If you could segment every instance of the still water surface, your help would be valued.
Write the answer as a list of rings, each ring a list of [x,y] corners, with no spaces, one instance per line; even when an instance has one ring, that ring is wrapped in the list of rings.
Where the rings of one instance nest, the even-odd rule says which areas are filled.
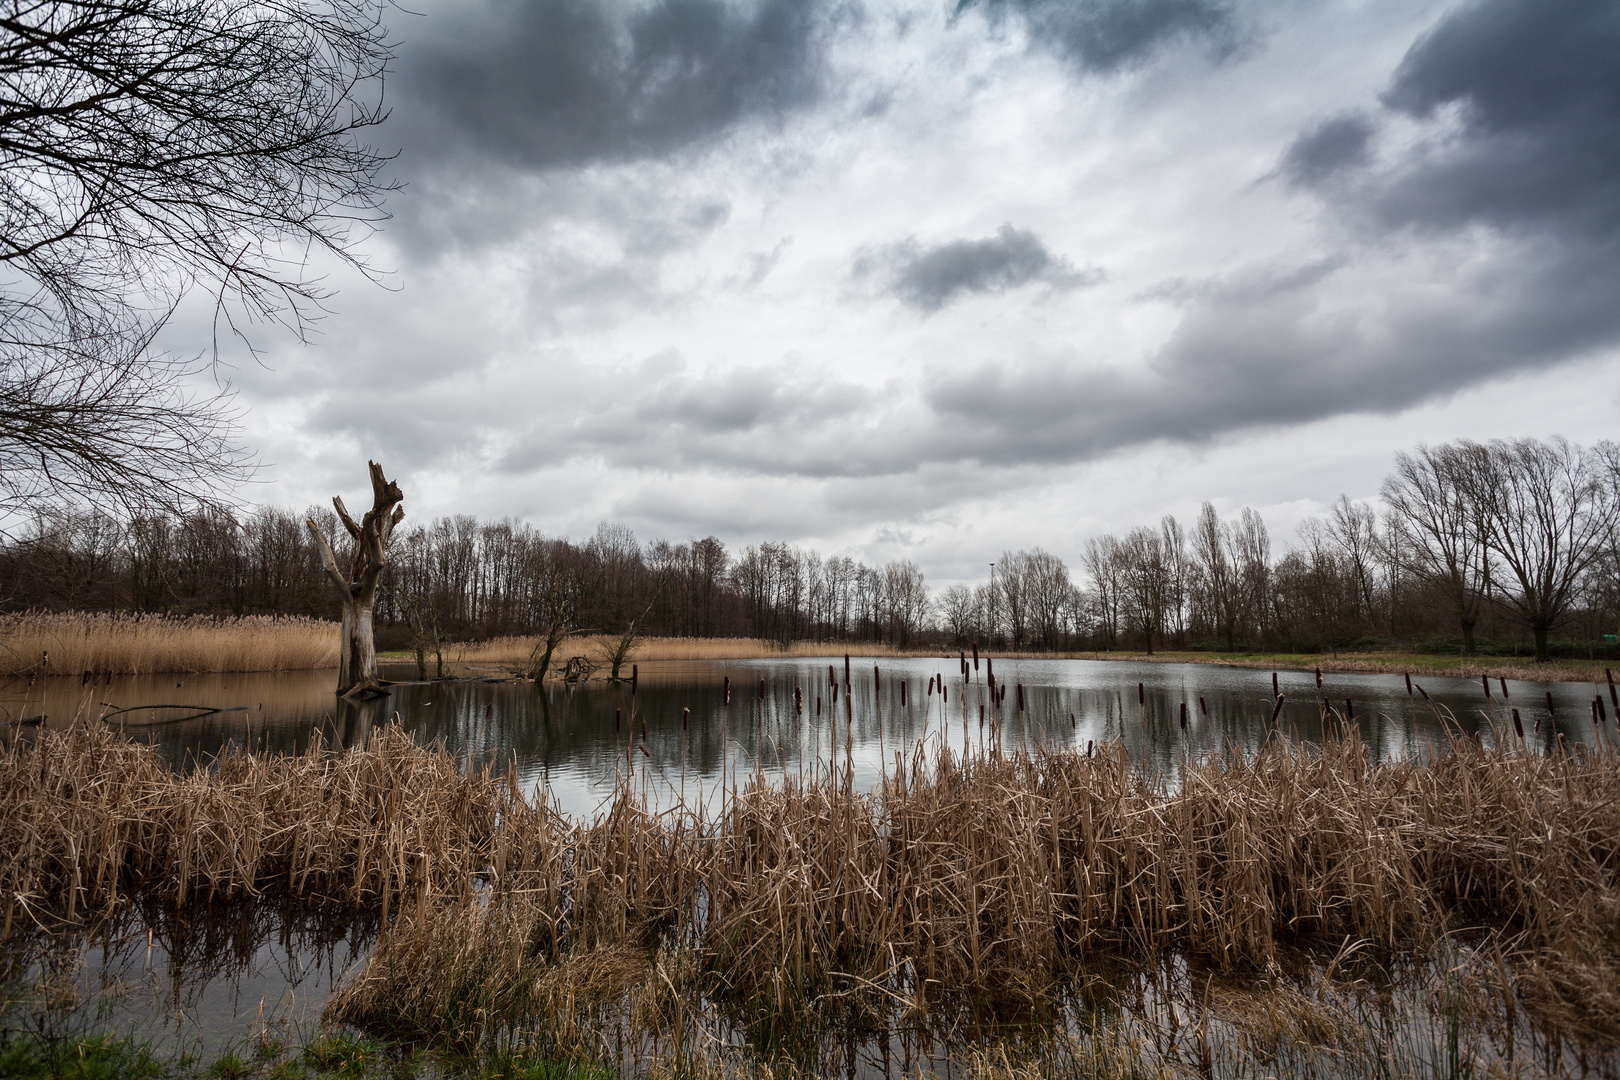
[[[515,764],[530,791],[546,788],[563,811],[588,818],[630,762],[648,795],[661,803],[707,800],[725,775],[805,773],[847,761],[859,786],[871,788],[901,755],[938,746],[1077,747],[1118,738],[1142,766],[1174,783],[1188,755],[1256,748],[1272,736],[1317,740],[1341,722],[1322,711],[1352,714],[1362,739],[1384,760],[1437,751],[1458,730],[1489,744],[1511,729],[1511,708],[1518,708],[1531,746],[1546,750],[1561,736],[1572,746],[1593,741],[1590,699],[1607,688],[1573,683],[1491,682],[1488,699],[1480,681],[1428,676],[1416,680],[1429,697],[1408,693],[1403,675],[1327,674],[1319,691],[1313,672],[1278,672],[1284,704],[1275,721],[1270,671],[1207,665],[1070,660],[997,660],[993,673],[1007,689],[1004,705],[992,704],[987,663],[964,678],[951,658],[851,658],[847,685],[843,661],[799,659],[640,663],[636,684],[598,681],[570,688],[499,679],[394,685],[387,699],[356,705],[335,701],[333,672],[123,677],[91,684],[72,678],[10,684],[0,696],[5,715],[64,727],[76,716],[107,716],[179,767],[189,767],[235,745],[282,753],[304,752],[318,731],[328,744],[357,745],[373,727],[396,719],[423,743],[440,740],[458,757]],[[301,911],[267,899],[214,912],[134,912],[97,942],[62,943],[56,958],[29,958],[30,978],[56,969],[72,982],[96,1028],[129,1027],[161,1043],[223,1048],[244,1039],[262,1017],[311,1031],[331,990],[368,952],[375,928],[363,913]]]
[[[397,720],[423,744],[440,739],[455,756],[492,761],[502,772],[513,759],[531,792],[545,786],[564,811],[589,817],[630,762],[653,798],[665,803],[684,788],[689,802],[727,775],[803,773],[847,760],[860,787],[871,788],[903,756],[944,739],[957,749],[998,741],[1007,749],[1075,746],[1120,739],[1143,768],[1175,778],[1186,757],[1256,747],[1275,734],[1312,741],[1337,725],[1347,712],[1376,756],[1386,760],[1436,750],[1457,730],[1490,744],[1512,727],[1511,709],[1517,708],[1531,745],[1546,749],[1561,735],[1571,745],[1592,741],[1591,698],[1605,689],[1586,683],[1492,682],[1488,699],[1480,680],[1422,676],[1414,681],[1429,697],[1409,693],[1403,675],[1326,674],[1319,689],[1313,672],[1277,672],[1284,704],[1273,725],[1272,673],[1248,668],[1118,661],[1001,659],[992,665],[1006,696],[998,707],[989,693],[990,662],[964,679],[952,658],[851,658],[846,692],[844,660],[779,659],[639,664],[638,679],[566,687],[500,679],[396,684],[388,698],[356,705],[334,699],[332,672],[122,677],[87,686],[78,679],[45,680],[30,689],[14,683],[0,702],[11,716],[45,717],[54,728],[76,715],[106,715],[135,738],[151,741],[176,767],[206,760],[232,744],[290,754],[305,751],[317,731],[329,744],[354,745],[375,725]]]

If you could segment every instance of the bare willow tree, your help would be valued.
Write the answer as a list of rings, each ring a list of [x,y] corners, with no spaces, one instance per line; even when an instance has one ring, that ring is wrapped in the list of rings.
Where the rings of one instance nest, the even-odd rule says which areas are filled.
[[[1412,569],[1423,579],[1438,587],[1453,605],[1462,636],[1464,655],[1475,655],[1475,630],[1480,617],[1489,570],[1486,543],[1485,505],[1473,495],[1478,485],[1469,481],[1485,451],[1476,444],[1446,445],[1435,447],[1419,445],[1413,453],[1397,452],[1394,471],[1383,483],[1382,494],[1392,513],[1404,521],[1411,540]]]
[[[1601,559],[1620,513],[1612,498],[1603,455],[1558,438],[1545,442],[1533,439],[1492,442],[1474,455],[1478,466],[1470,475],[1471,497],[1486,509],[1487,531],[1484,539],[1504,572],[1504,602],[1532,632],[1537,660],[1549,660],[1548,641],[1551,629],[1565,616],[1577,598],[1584,574]]]
[[[340,569],[331,543],[312,518],[305,523],[316,540],[325,572],[338,590],[342,600],[342,650],[340,655],[337,694],[345,696],[381,696],[386,693],[381,687],[378,676],[373,621],[380,577],[386,565],[387,547],[394,528],[404,518],[403,496],[396,482],[388,481],[378,463],[368,462],[374,502],[358,524],[353,520],[340,497],[333,497],[334,509],[355,543],[349,572]]]
[[[383,155],[362,143],[359,134],[384,119],[379,92],[390,53],[377,0],[0,0],[0,469],[0,510],[53,495],[137,509],[203,498],[244,475],[247,459],[234,445],[230,397],[215,387],[193,394],[183,384],[204,366],[156,353],[152,340],[187,292],[206,291],[215,306],[215,355],[220,331],[276,320],[302,334],[319,315],[326,292],[309,265],[316,254],[366,270],[355,246],[381,214]]]

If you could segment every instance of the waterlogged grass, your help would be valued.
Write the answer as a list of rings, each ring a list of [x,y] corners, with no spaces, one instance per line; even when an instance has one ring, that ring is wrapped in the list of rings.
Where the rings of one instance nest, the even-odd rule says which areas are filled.
[[[136,1038],[106,1034],[61,1038],[10,1034],[0,1045],[0,1076],[9,1080],[453,1080],[609,1080],[617,1074],[599,1067],[509,1051],[462,1058],[432,1054],[347,1032],[328,1032],[299,1047],[265,1036],[252,1040],[248,1046],[205,1060],[187,1054],[163,1055]]]

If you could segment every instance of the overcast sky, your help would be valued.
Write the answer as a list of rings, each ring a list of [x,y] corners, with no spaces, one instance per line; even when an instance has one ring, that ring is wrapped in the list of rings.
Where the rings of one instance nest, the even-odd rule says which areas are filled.
[[[270,466],[249,499],[300,507],[338,493],[360,502],[368,456],[399,477],[413,521],[453,512],[516,517],[579,539],[610,519],[649,539],[785,540],[873,560],[913,558],[935,586],[980,578],[1003,549],[1041,545],[1076,566],[1085,537],[1216,506],[1261,508],[1280,548],[1300,521],[1339,496],[1372,497],[1395,451],[1422,441],[1561,434],[1586,444],[1620,432],[1620,4],[1605,0],[1273,0],[533,0],[445,0],[390,15],[399,56],[386,90],[393,116],[375,139],[397,155],[390,222],[365,248],[387,285],[335,275],[332,313],[308,346],[267,336],[261,364],[234,358],[247,441]]]

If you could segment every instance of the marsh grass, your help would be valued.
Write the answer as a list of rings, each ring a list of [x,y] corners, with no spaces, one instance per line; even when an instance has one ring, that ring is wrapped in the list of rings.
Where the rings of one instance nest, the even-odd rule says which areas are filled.
[[[1434,1071],[1461,1075],[1463,1052],[1517,1010],[1604,1046],[1620,1034],[1620,758],[1604,745],[1543,754],[1462,740],[1426,759],[1377,763],[1351,732],[1317,747],[1272,740],[1254,752],[1183,761],[1173,775],[1145,774],[1121,747],[1011,753],[920,744],[872,792],[857,791],[848,763],[799,778],[734,777],[698,805],[655,810],[631,742],[613,795],[591,821],[572,820],[504,775],[381,727],[362,748],[282,757],[237,751],[181,776],[148,749],[91,724],[10,742],[0,759],[0,896],[7,930],[93,921],[139,895],[171,905],[274,892],[325,898],[378,911],[382,930],[367,966],[330,1001],[329,1020],[480,1054],[503,1047],[573,1060],[618,1060],[652,1040],[680,1061],[724,1062],[730,1045],[764,1046],[794,1069],[819,1062],[828,1021],[861,1032],[973,1008],[1047,1011],[1098,965],[1139,962],[1153,973],[1171,961],[1203,975],[1175,989],[1147,989],[1082,1040],[1063,1024],[1043,1037],[1055,1072],[1141,1074],[1164,1065],[1164,1031],[1187,1061],[1283,1038],[1325,1047],[1352,1029],[1363,1038],[1356,1062],[1412,1027],[1412,1047],[1454,1056]],[[1278,974],[1291,950],[1313,946],[1392,955],[1437,955],[1480,927],[1490,931],[1389,1033],[1375,989],[1336,997],[1333,978],[1290,998]],[[1281,988],[1266,1002],[1216,992],[1245,983]],[[1265,1055],[1244,1049],[1239,1074]]]
[[[298,670],[336,667],[340,630],[336,623],[301,617],[250,616],[226,619],[123,615],[119,614],[27,612],[0,616],[0,674],[20,675],[143,674],[158,672],[229,672]]]

